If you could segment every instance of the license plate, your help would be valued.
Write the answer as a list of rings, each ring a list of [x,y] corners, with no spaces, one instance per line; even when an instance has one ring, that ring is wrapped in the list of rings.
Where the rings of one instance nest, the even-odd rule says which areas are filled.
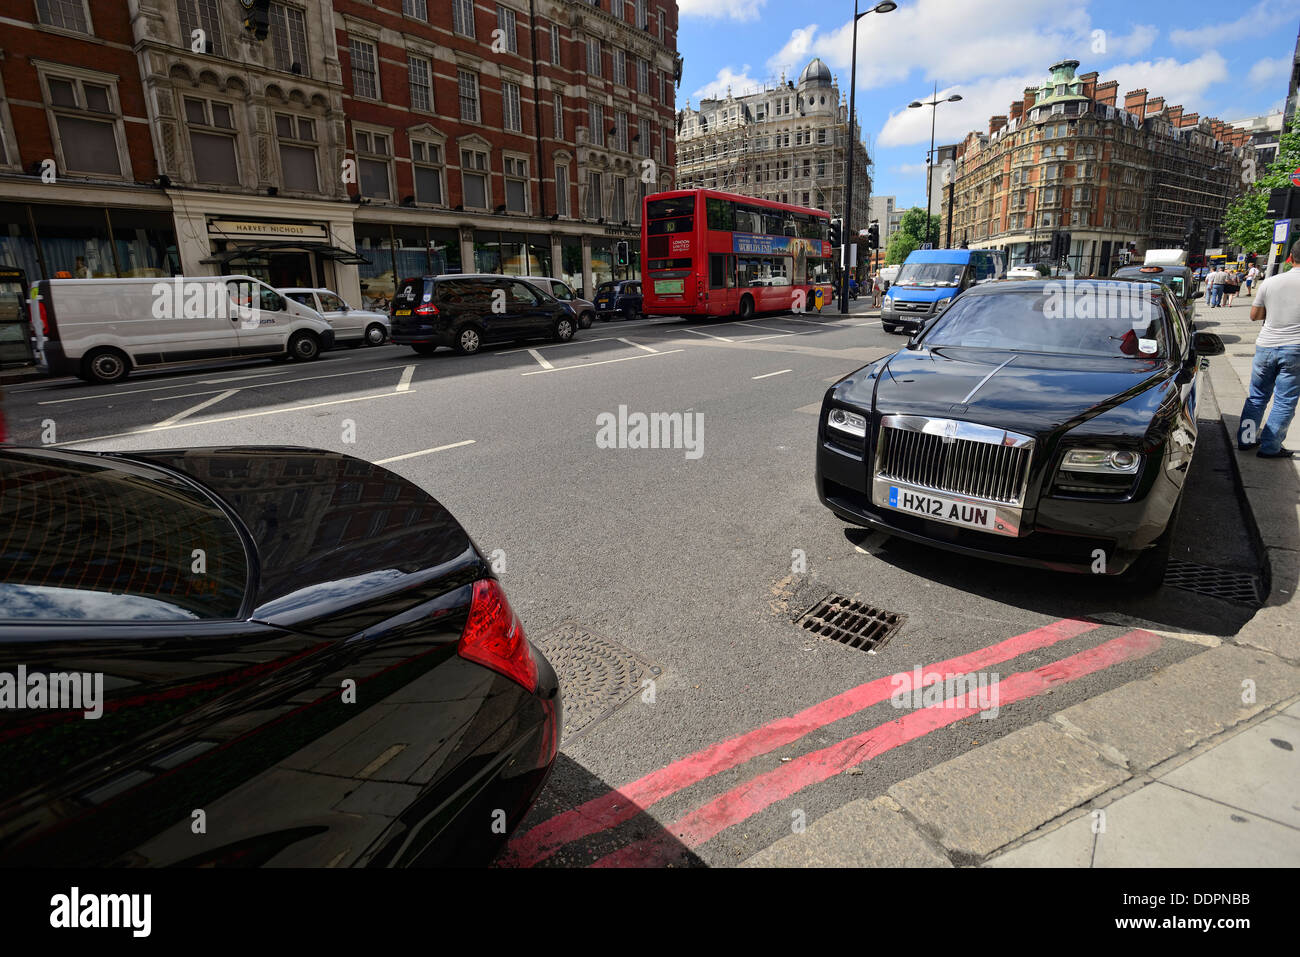
[[[412,311],[409,309],[398,309],[395,314],[397,316],[410,316]]]
[[[597,300],[596,305],[602,307],[609,305],[609,300],[601,298]]]
[[[998,527],[995,507],[991,505],[966,503],[946,497],[920,493],[890,485],[888,505],[892,508],[950,524],[993,532],[1001,532],[1006,530]]]

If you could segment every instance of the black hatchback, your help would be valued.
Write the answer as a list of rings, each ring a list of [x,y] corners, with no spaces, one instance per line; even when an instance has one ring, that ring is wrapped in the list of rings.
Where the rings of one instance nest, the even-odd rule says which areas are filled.
[[[643,302],[641,282],[629,280],[603,283],[598,287],[594,302],[597,317],[603,321],[608,321],[616,316],[626,319],[634,319],[643,315],[642,308]]]
[[[495,274],[467,275],[450,274],[405,279],[399,285],[391,303],[391,342],[410,346],[420,355],[430,355],[440,346],[448,346],[463,354],[474,354],[487,342],[548,337],[558,341],[570,341],[577,327],[577,319],[569,306],[522,280]]]

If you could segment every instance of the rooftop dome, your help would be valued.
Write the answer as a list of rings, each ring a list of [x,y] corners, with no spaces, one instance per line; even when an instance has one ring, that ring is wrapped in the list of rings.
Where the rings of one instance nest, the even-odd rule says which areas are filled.
[[[814,58],[805,68],[799,77],[799,85],[828,86],[832,85],[832,75],[830,70],[820,58]]]

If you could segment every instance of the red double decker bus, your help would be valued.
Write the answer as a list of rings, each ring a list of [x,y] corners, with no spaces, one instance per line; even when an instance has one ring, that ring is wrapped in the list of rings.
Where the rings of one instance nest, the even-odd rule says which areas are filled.
[[[644,199],[641,240],[643,312],[658,315],[738,315],[744,318],[766,311],[815,311],[832,301],[830,218],[827,212],[706,189],[690,189],[651,194]]]

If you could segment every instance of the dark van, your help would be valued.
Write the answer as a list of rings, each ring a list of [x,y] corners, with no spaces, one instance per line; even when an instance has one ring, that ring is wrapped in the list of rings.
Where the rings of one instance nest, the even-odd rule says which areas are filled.
[[[391,304],[391,341],[396,344],[409,345],[420,355],[430,355],[440,346],[448,346],[466,355],[478,352],[484,343],[532,338],[549,338],[563,342],[573,338],[578,322],[571,308],[528,282],[513,277],[494,274],[446,274],[405,279],[399,284]]]

